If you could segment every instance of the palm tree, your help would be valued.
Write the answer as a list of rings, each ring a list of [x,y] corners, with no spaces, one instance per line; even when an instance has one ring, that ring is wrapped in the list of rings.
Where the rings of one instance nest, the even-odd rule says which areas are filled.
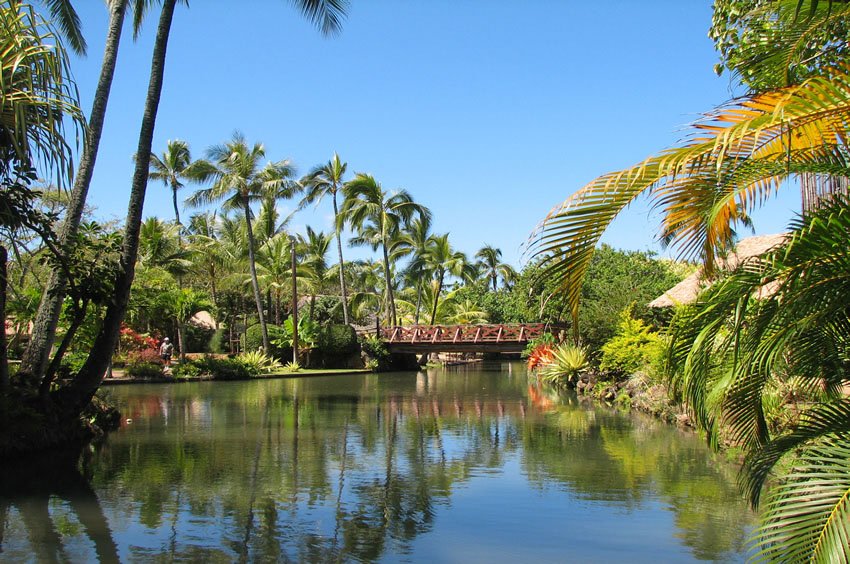
[[[168,140],[166,149],[161,157],[154,154],[151,155],[151,160],[149,178],[153,180],[157,180],[162,182],[171,189],[174,212],[178,229],[182,226],[180,219],[177,195],[178,190],[185,185],[180,180],[184,178],[185,172],[191,161],[190,149],[187,142],[180,140]]]
[[[75,239],[82,217],[101,139],[106,110],[118,54],[122,28],[128,2],[124,0],[112,0],[106,3],[110,12],[101,71],[95,91],[90,115],[87,123],[85,140],[67,211],[60,232],[60,247]],[[61,270],[53,270],[51,274],[33,328],[31,339],[22,358],[21,370],[39,377],[43,374],[55,339],[57,325],[62,310],[66,281]],[[69,2],[49,0],[48,4],[53,12],[59,11],[58,20],[76,49],[81,52],[85,51],[85,43],[81,35],[75,40],[78,19]],[[137,14],[135,29],[139,29],[141,18],[137,0]]]
[[[161,13],[155,36],[149,83],[136,153],[135,167],[131,187],[120,262],[121,266],[115,281],[115,298],[107,308],[99,332],[94,341],[91,352],[77,376],[68,387],[67,394],[80,408],[89,402],[99,386],[111,360],[111,354],[117,344],[120,326],[126,312],[132,283],[134,277],[143,207],[147,184],[154,127],[162,89],[168,38],[177,0],[163,0]],[[139,23],[142,14],[140,10],[135,13]]]
[[[331,194],[334,212],[334,226],[337,242],[339,279],[344,323],[349,324],[348,302],[344,270],[344,263],[341,240],[342,223],[337,200],[337,194],[343,189],[343,180],[348,164],[342,162],[335,152],[333,158],[326,164],[315,168],[308,174],[302,182],[305,188],[305,195],[302,201],[301,206],[316,202],[317,206],[325,195]]]
[[[187,176],[198,182],[212,181],[211,187],[199,190],[186,201],[192,206],[206,205],[224,200],[224,209],[239,209],[243,212],[246,229],[249,268],[259,321],[262,331],[264,352],[269,355],[270,347],[260,288],[257,277],[255,255],[256,243],[252,227],[252,202],[272,197],[292,197],[298,188],[297,184],[291,181],[295,170],[288,161],[268,162],[261,169],[261,161],[265,156],[265,148],[259,143],[249,146],[243,135],[237,131],[227,143],[210,147],[207,152],[208,160],[200,160],[193,163],[186,172]]]
[[[66,394],[72,403],[81,408],[88,403],[100,384],[118,339],[120,324],[126,311],[133,277],[149,166],[153,134],[162,88],[167,46],[176,0],[162,0],[162,9],[154,41],[150,78],[144,109],[126,222],[121,261],[121,272],[116,276],[115,299],[107,309],[98,334],[94,341],[91,353],[75,379],[67,388]],[[324,34],[329,35],[339,30],[346,3],[342,0],[296,0],[295,4],[308,19],[319,26]],[[55,311],[45,312],[42,333],[41,352],[36,347],[30,355],[30,366],[46,358],[55,333],[55,323],[51,319],[58,319],[58,305]],[[134,22],[138,31],[148,3],[139,0]],[[85,194],[79,193],[75,199],[82,206],[85,201]],[[112,27],[114,18],[110,18],[110,31]]]
[[[415,215],[430,217],[430,211],[425,207],[413,201],[409,193],[403,190],[390,194],[384,191],[379,183],[370,175],[358,173],[353,180],[345,184],[344,189],[345,200],[342,207],[342,215],[347,222],[355,228],[358,234],[351,242],[356,245],[368,245],[374,250],[381,248],[383,257],[384,275],[388,300],[388,319],[391,325],[395,325],[397,321],[393,291],[392,273],[388,247],[390,241],[402,228],[410,224]]]
[[[332,239],[331,235],[315,231],[308,225],[305,236],[298,236],[300,246],[303,254],[298,271],[305,270],[307,284],[310,294],[310,300],[309,319],[313,321],[316,295],[322,292],[327,280],[328,268],[326,257]]]
[[[436,284],[433,300],[433,305],[430,323],[432,325],[436,322],[438,304],[445,280],[446,274],[461,277],[470,270],[466,257],[463,252],[453,250],[448,239],[448,234],[431,236],[424,258],[429,270],[433,271]]]
[[[751,261],[709,287],[694,306],[680,310],[673,321],[671,348],[676,387],[683,393],[699,423],[716,445],[721,423],[732,442],[743,447],[746,455],[742,484],[753,505],[757,505],[764,485],[781,460],[796,452],[793,464],[786,464],[768,495],[766,510],[757,536],[758,558],[796,562],[847,561],[850,555],[847,539],[850,532],[850,448],[846,434],[850,426],[850,400],[841,391],[850,381],[846,352],[850,348],[848,302],[850,291],[850,254],[846,241],[850,228],[850,200],[842,197],[796,222],[786,243],[760,260]],[[799,424],[776,437],[768,425],[768,406],[776,403],[776,389],[792,385],[804,395],[805,403],[797,405]],[[772,296],[765,297],[765,288],[772,288]]]
[[[485,274],[492,286],[493,292],[497,291],[497,283],[500,276],[506,285],[515,278],[515,270],[509,265],[501,262],[502,253],[500,249],[492,247],[491,245],[484,245],[474,256],[479,259],[478,265]]]
[[[429,216],[423,216],[413,220],[408,228],[401,235],[398,239],[394,249],[394,254],[401,257],[410,255],[411,258],[405,270],[405,277],[412,281],[417,293],[414,319],[414,323],[418,325],[421,310],[423,285],[433,275],[428,269],[428,265],[425,257],[431,235],[431,220]]]
[[[210,294],[214,305],[218,306],[218,278],[221,274],[222,269],[229,261],[230,257],[219,238],[218,227],[219,222],[215,212],[194,214],[190,218],[188,228],[189,245],[192,252],[195,267],[206,275],[209,281]]]
[[[179,231],[177,225],[164,223],[159,218],[151,217],[143,221],[140,231],[138,261],[148,267],[161,268],[178,279],[187,274],[192,267],[194,257],[192,252],[183,248],[179,241]]]

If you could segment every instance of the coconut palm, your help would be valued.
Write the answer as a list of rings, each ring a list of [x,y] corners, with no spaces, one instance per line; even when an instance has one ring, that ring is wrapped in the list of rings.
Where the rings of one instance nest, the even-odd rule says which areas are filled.
[[[244,213],[249,268],[259,321],[262,331],[264,352],[269,355],[270,347],[259,284],[257,278],[255,254],[257,246],[252,227],[253,213],[251,207],[252,202],[269,198],[292,197],[298,189],[297,184],[291,180],[295,170],[289,161],[268,162],[263,167],[261,162],[265,157],[265,150],[261,142],[249,146],[242,133],[236,132],[228,143],[211,147],[207,151],[208,159],[194,162],[186,172],[187,176],[198,182],[211,182],[210,187],[198,190],[186,201],[192,206],[206,205],[224,200],[224,210],[239,209]]]
[[[82,218],[95,164],[118,54],[122,29],[128,2],[124,0],[112,0],[107,3],[109,18],[101,71],[94,94],[91,112],[87,123],[85,140],[77,172],[75,176],[68,209],[60,231],[60,243],[62,247],[75,239]],[[66,281],[61,270],[57,269],[51,273],[34,325],[30,341],[22,358],[21,371],[32,373],[38,377],[43,374],[55,339],[57,325],[62,310]],[[85,51],[85,43],[81,35],[75,40],[78,19],[69,1],[47,0],[51,11],[77,50],[81,52]],[[140,1],[134,1],[137,15],[133,28],[138,31],[141,21]],[[58,112],[48,115],[59,116]]]
[[[497,291],[498,278],[502,278],[503,282],[507,287],[516,276],[516,271],[509,265],[501,262],[501,258],[502,254],[501,250],[490,245],[484,245],[474,256],[479,259],[478,266],[492,286],[493,292]]]
[[[348,302],[344,270],[344,263],[341,239],[342,224],[336,195],[342,190],[347,164],[342,162],[335,152],[333,157],[327,164],[314,168],[302,181],[306,191],[300,207],[313,203],[318,204],[327,195],[331,196],[333,205],[335,233],[337,241],[338,261],[338,270],[344,323],[349,324]]]
[[[388,320],[391,325],[395,325],[397,321],[393,290],[393,278],[389,254],[390,240],[398,234],[402,228],[408,226],[415,216],[430,216],[430,210],[413,200],[409,193],[403,190],[390,194],[384,191],[381,186],[372,176],[360,173],[343,187],[345,198],[342,208],[342,216],[359,234],[350,241],[356,245],[368,245],[374,250],[381,248],[384,268],[385,287],[387,292]]]
[[[543,258],[549,276],[560,277],[569,301],[573,316],[577,316],[581,283],[601,235],[616,216],[640,195],[647,194],[663,215],[659,237],[679,250],[684,257],[701,259],[708,275],[713,274],[717,256],[729,247],[735,236],[735,227],[747,219],[751,210],[784,186],[785,180],[795,174],[814,172],[846,176],[849,168],[843,142],[847,134],[846,119],[850,112],[850,75],[843,71],[830,78],[814,78],[801,85],[740,100],[716,111],[696,126],[693,133],[683,145],[651,157],[629,169],[604,175],[582,188],[550,213],[532,237],[532,253]]]
[[[381,310],[386,310],[387,293],[383,289],[386,282],[383,278],[383,264],[378,261],[356,261],[348,264],[347,275],[351,283],[349,286],[352,290],[351,297],[351,310],[353,318],[364,320],[374,312],[376,316]]]
[[[303,270],[308,274],[305,278],[310,297],[309,319],[313,321],[316,295],[322,292],[327,282],[328,274],[328,267],[326,258],[332,238],[330,234],[315,231],[308,225],[305,236],[298,235],[299,244],[302,254],[298,271]]]
[[[432,325],[436,322],[438,304],[445,281],[446,274],[458,277],[463,277],[469,272],[470,268],[465,254],[452,248],[448,239],[448,234],[431,236],[423,258],[428,268],[433,273],[436,286],[434,294],[430,324]]]
[[[163,182],[171,191],[176,222],[178,227],[182,226],[179,211],[177,193],[184,185],[182,181],[186,170],[192,161],[188,143],[181,140],[168,140],[166,149],[161,156],[151,154],[149,179]]]
[[[153,134],[162,88],[167,46],[176,0],[162,0],[162,7],[154,41],[150,77],[136,153],[136,160],[128,205],[121,262],[122,268],[115,280],[115,298],[106,310],[99,332],[94,341],[91,353],[76,377],[64,392],[69,401],[80,408],[88,403],[102,381],[118,338],[120,325],[126,311],[134,273],[140,227],[148,174]],[[331,34],[337,31],[344,13],[345,4],[343,0],[296,0],[295,4],[309,20],[319,25],[325,34]],[[150,3],[139,0],[135,21],[139,23]],[[33,358],[47,356],[35,351]],[[50,349],[49,343],[41,343],[42,348]],[[50,335],[46,342],[53,342]]]
[[[187,229],[190,249],[194,258],[195,269],[207,277],[209,283],[210,295],[214,305],[218,305],[218,279],[221,275],[223,267],[230,263],[232,258],[219,238],[219,220],[215,213],[197,213],[190,217],[189,224]]]
[[[410,225],[397,239],[393,249],[393,255],[400,257],[410,256],[410,260],[405,269],[404,276],[416,290],[416,302],[414,320],[415,325],[419,323],[422,300],[422,289],[427,280],[431,278],[432,274],[428,269],[428,265],[425,256],[431,235],[431,221],[429,216],[422,216],[413,220]]]

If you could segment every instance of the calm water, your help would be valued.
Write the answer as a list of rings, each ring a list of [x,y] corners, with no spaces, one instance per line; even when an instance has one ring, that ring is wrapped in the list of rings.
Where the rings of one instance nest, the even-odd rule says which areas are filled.
[[[101,446],[90,450],[82,476],[49,462],[21,473],[6,469],[0,494],[0,561],[232,561],[541,562],[631,562],[742,561],[743,546],[753,518],[734,490],[735,469],[715,459],[695,436],[646,418],[596,408],[530,383],[521,365],[496,364],[477,367],[410,373],[256,381],[114,387],[110,389],[128,421]]]

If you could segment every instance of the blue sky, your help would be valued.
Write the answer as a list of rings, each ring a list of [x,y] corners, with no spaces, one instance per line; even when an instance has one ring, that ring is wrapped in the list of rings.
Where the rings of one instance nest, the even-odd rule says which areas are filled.
[[[471,255],[486,243],[502,249],[505,260],[520,265],[523,243],[548,210],[598,175],[628,166],[684,137],[685,126],[736,93],[733,82],[712,72],[717,57],[706,34],[711,18],[711,0],[613,0],[609,2],[489,0],[353,0],[342,34],[325,39],[284,0],[197,0],[177,8],[170,39],[164,89],[152,147],[161,153],[168,139],[188,140],[196,158],[240,129],[250,141],[262,141],[271,160],[291,159],[302,174],[338,152],[352,172],[372,173],[386,189],[404,188],[434,212],[434,232],[450,232],[454,246]],[[125,32],[89,201],[101,219],[124,218],[157,17],[155,9],[136,42]],[[107,13],[102,1],[77,2],[90,46],[89,56],[71,63],[87,111],[99,71]],[[614,224],[603,240],[618,248],[660,250],[653,237],[656,224],[638,204]],[[755,216],[757,233],[780,232],[798,204],[792,189]],[[296,214],[290,228],[330,230],[330,202]],[[160,183],[149,184],[145,215],[173,216],[169,191]],[[281,209],[291,211],[295,204],[282,202]]]

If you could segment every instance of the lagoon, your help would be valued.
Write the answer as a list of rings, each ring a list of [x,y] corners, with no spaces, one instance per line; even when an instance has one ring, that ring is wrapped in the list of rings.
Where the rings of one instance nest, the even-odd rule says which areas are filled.
[[[643,416],[592,404],[529,379],[522,364],[497,362],[412,372],[262,380],[121,386],[108,390],[123,411],[123,427],[86,452],[80,474],[35,470],[5,469],[0,497],[0,561],[133,561],[459,562],[643,562],[744,561],[746,538],[755,520],[735,489],[736,468],[710,452],[698,436]]]

